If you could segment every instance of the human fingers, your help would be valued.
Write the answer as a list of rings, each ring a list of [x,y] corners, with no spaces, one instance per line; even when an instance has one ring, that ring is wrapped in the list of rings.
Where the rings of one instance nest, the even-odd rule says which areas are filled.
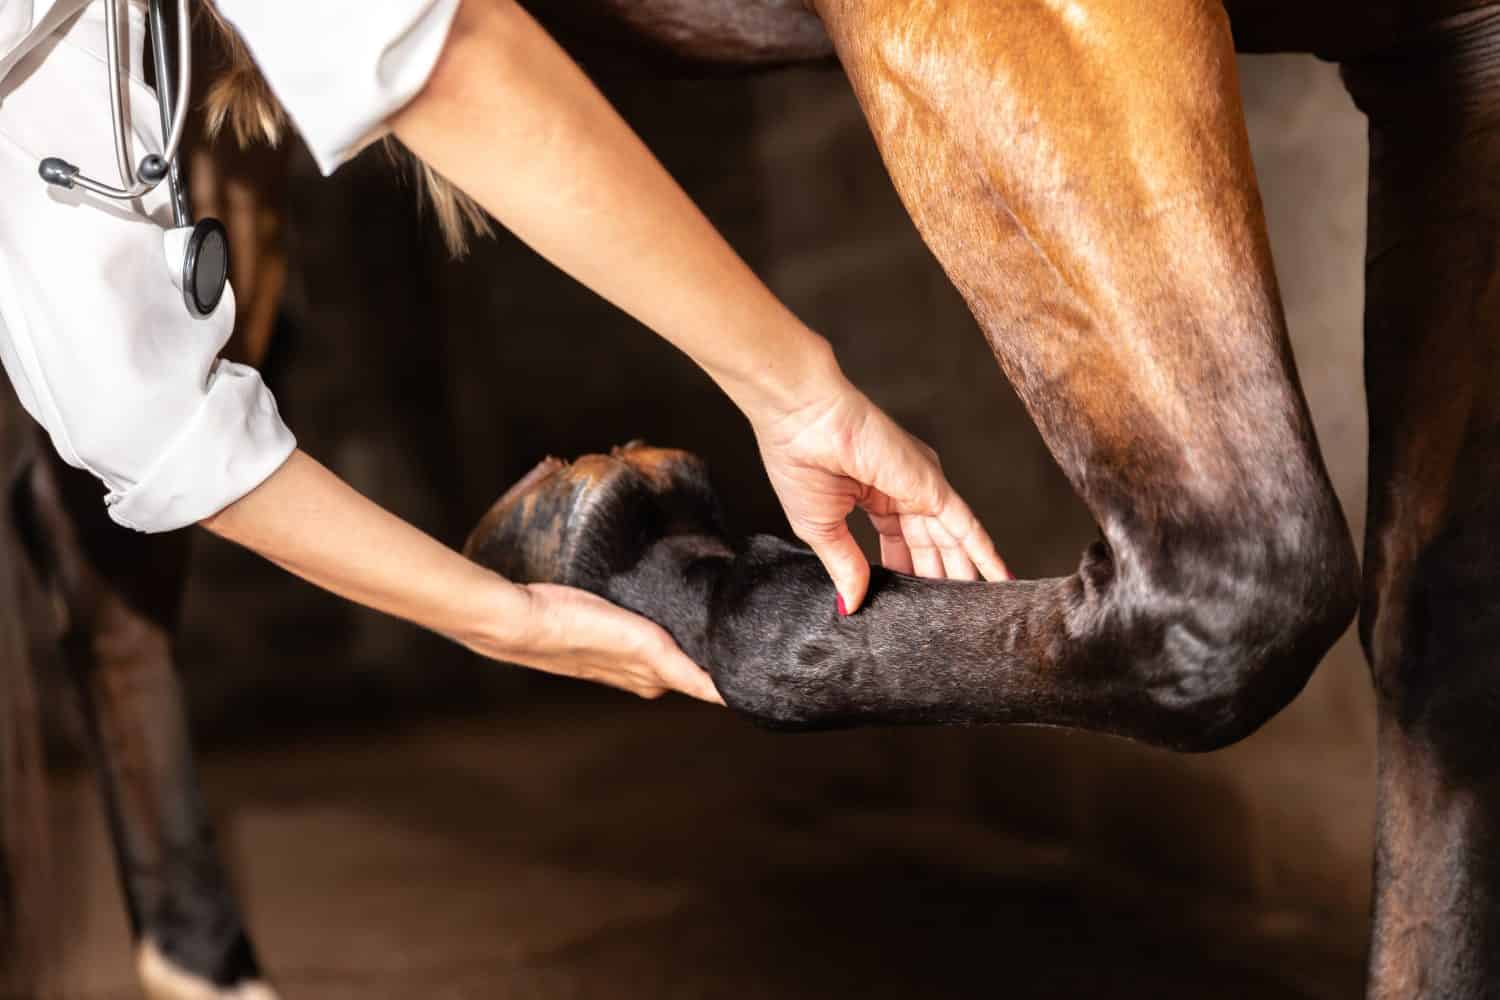
[[[903,514],[900,518],[903,537],[911,556],[914,575],[936,579],[946,578],[941,555],[928,531],[928,520],[925,516],[917,514]]]
[[[945,574],[948,579],[971,581],[979,579],[979,574],[974,564],[963,547],[952,536],[937,518],[927,518],[925,528],[937,548],[944,567]]]
[[[985,580],[993,582],[1008,581],[1015,579],[999,554],[991,538],[966,503],[949,487],[935,519],[957,548],[961,550]]]
[[[901,529],[900,516],[889,511],[889,502],[881,496],[882,503],[871,503],[865,507],[866,513],[879,538],[881,565],[894,572],[910,575],[914,573],[911,553]]]
[[[870,571],[867,560],[852,536],[845,521],[841,519],[820,525],[793,524],[794,533],[810,546],[832,580],[838,595],[838,607],[840,614],[852,614],[860,607],[867,591]]]

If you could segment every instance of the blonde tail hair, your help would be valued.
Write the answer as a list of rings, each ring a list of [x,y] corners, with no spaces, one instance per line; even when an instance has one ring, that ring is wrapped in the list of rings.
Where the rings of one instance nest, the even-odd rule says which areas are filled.
[[[203,102],[205,129],[209,139],[228,129],[242,148],[259,141],[277,146],[287,132],[287,116],[268,86],[238,33],[221,17],[210,0],[205,0],[199,5],[206,13],[207,32],[217,55],[215,70]],[[481,206],[392,137],[387,137],[386,146],[397,165],[410,164],[420,204],[430,204],[447,249],[456,258],[466,254],[471,236],[493,236],[493,225]]]

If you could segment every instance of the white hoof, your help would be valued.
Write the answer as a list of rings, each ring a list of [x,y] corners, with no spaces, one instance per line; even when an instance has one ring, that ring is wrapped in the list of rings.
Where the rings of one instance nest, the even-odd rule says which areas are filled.
[[[137,953],[137,972],[148,1000],[278,1000],[277,994],[269,985],[259,981],[242,982],[226,988],[218,987],[211,982],[178,967],[162,954],[153,941],[147,939],[140,944]]]

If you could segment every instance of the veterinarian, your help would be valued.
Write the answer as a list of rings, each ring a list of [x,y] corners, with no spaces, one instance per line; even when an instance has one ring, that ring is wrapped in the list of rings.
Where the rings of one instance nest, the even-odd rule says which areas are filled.
[[[45,427],[63,459],[103,480],[110,517],[130,529],[159,533],[198,523],[330,591],[441,633],[486,656],[654,696],[670,689],[717,702],[712,684],[659,627],[587,593],[563,587],[509,584],[382,509],[300,450],[256,371],[218,357],[235,323],[232,289],[203,317],[188,309],[163,232],[173,225],[166,184],[135,200],[114,200],[38,177],[39,163],[50,156],[116,186],[131,180],[111,127],[104,5],[80,0],[0,0],[0,358],[26,410]],[[827,342],[798,321],[747,268],[564,52],[528,14],[510,0],[219,0],[218,13],[233,26],[325,175],[388,133],[561,269],[651,328],[694,359],[743,411],[756,435],[769,477],[796,534],[812,546],[836,584],[841,612],[856,612],[865,596],[870,570],[845,523],[856,507],[865,508],[879,531],[883,562],[897,571],[960,579],[1006,577],[988,536],[947,482],[932,452],[900,429],[844,377]],[[146,15],[134,1],[122,17],[126,48],[122,102],[133,147],[161,152],[165,132],[142,66]]]

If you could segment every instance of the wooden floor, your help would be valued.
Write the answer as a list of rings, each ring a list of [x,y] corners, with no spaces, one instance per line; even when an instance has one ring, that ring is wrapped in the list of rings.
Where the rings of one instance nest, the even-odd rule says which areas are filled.
[[[939,998],[1353,998],[1359,992],[1359,957],[1328,951],[1314,922],[1248,913],[1233,904],[1083,864],[1063,850],[1007,837],[956,813],[916,813],[880,796],[867,740],[848,736],[776,737],[687,704],[639,706],[590,701],[527,705],[501,717],[412,725],[214,755],[203,766],[226,846],[235,860],[262,955],[286,998],[538,998]],[[55,793],[69,929],[62,996],[78,1000],[137,997],[129,972],[129,947],[97,806],[86,774],[60,775]],[[786,739],[800,739],[803,753],[785,753]]]

